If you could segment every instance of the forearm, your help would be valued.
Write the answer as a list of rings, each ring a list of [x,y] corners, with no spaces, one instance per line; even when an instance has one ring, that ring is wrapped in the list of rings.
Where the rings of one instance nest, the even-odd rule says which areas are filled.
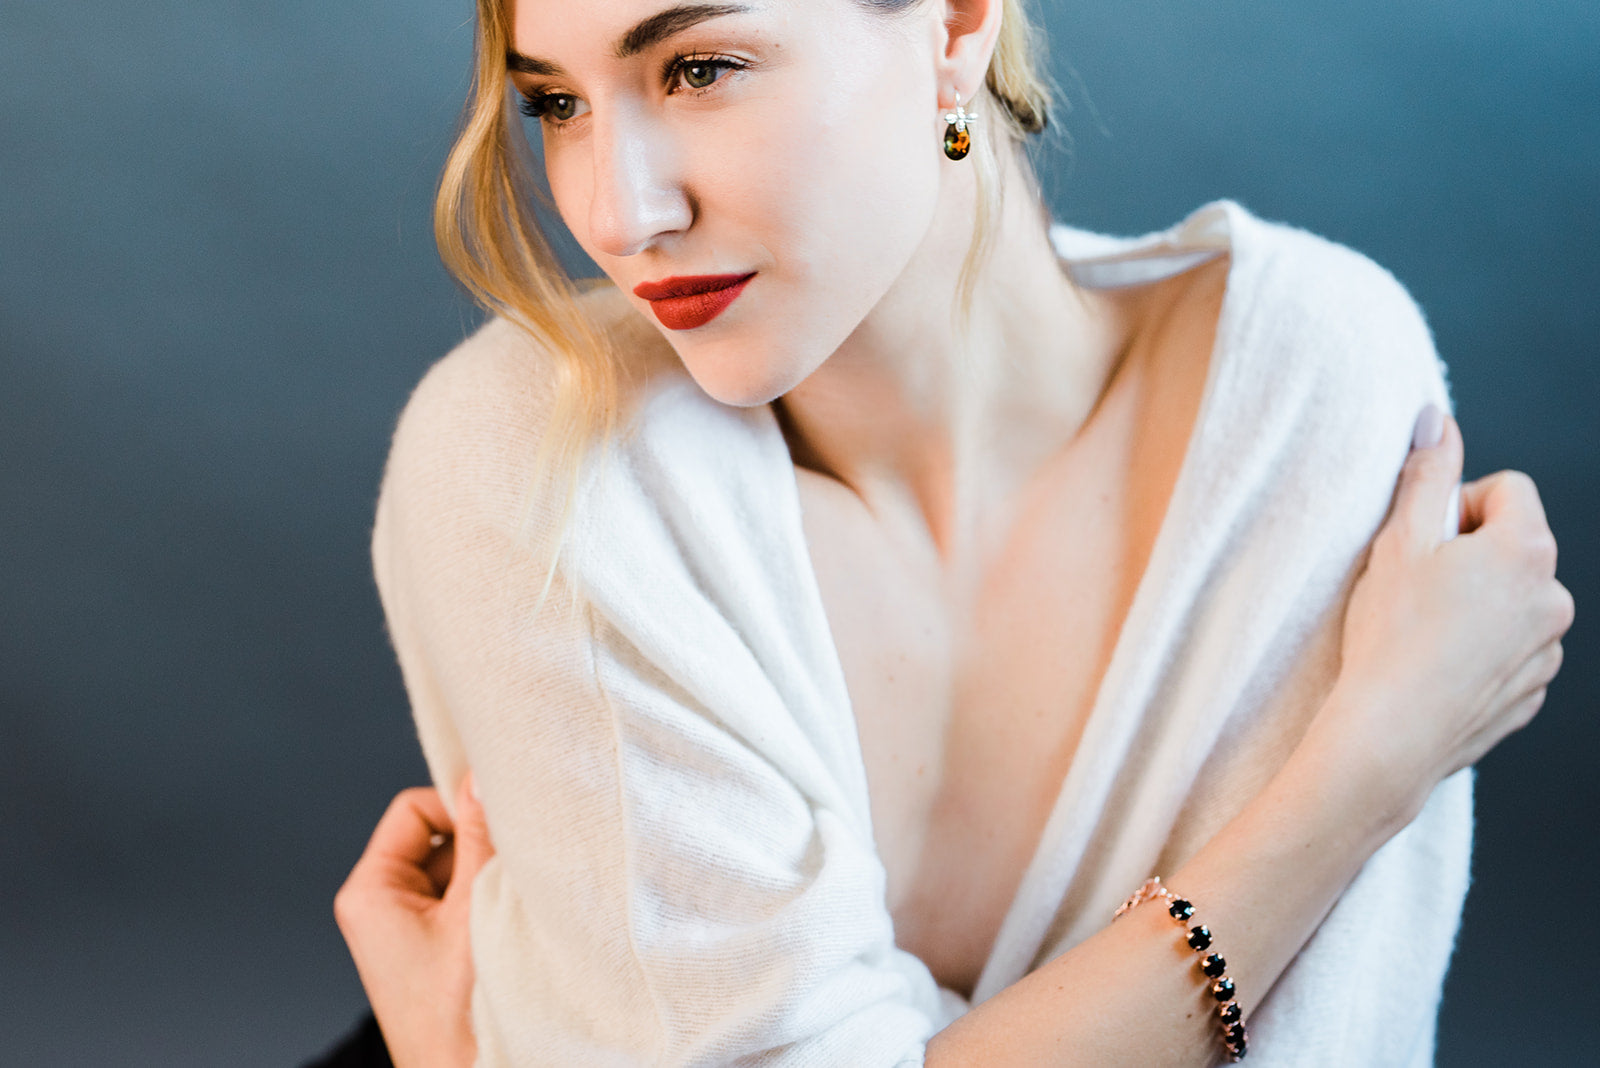
[[[1370,856],[1404,824],[1408,810],[1381,797],[1332,759],[1340,751],[1308,738],[1268,785],[1179,870],[1161,873],[1166,884],[1197,906],[1196,921],[1210,926],[1248,1017]],[[1178,926],[1158,900],[1133,910],[1106,928],[969,1012],[930,1041],[926,1061],[932,1067],[977,1063],[1002,1065],[1093,1064],[1207,1065],[1222,1058],[1214,1001]]]

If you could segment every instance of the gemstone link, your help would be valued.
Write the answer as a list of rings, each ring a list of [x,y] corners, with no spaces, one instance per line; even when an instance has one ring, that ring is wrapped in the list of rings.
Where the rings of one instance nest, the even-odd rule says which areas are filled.
[[[1231,1001],[1220,1006],[1218,1012],[1220,1022],[1225,1026],[1240,1022],[1242,1011],[1237,1001]]]
[[[1229,978],[1223,977],[1213,984],[1211,990],[1215,999],[1220,1002],[1225,1002],[1233,999],[1236,991],[1234,982]]]
[[[1170,916],[1180,921],[1186,921],[1194,915],[1195,910],[1193,905],[1185,899],[1179,898],[1173,900],[1168,909]]]
[[[1187,939],[1188,946],[1197,951],[1204,950],[1211,946],[1212,936],[1208,928],[1203,925],[1198,925],[1190,929]]]
[[[1226,960],[1218,954],[1213,953],[1204,958],[1201,965],[1202,970],[1208,976],[1214,978],[1224,975],[1226,968]]]

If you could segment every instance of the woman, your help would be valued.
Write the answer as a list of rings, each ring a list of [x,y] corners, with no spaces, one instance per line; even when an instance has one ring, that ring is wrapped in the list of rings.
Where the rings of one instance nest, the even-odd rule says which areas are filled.
[[[1573,614],[1532,485],[1506,474],[1466,487],[1459,524],[1445,521],[1462,451],[1426,328],[1394,280],[1356,255],[1221,203],[1147,240],[1119,242],[1048,226],[1019,142],[1043,126],[1048,106],[1022,11],[1004,0],[702,4],[482,0],[475,101],[441,187],[439,229],[446,261],[501,316],[428,374],[398,427],[374,527],[374,565],[425,753],[447,795],[473,770],[498,854],[473,853],[471,906],[429,907],[416,946],[451,963],[444,981],[419,959],[388,965],[372,917],[399,915],[354,874],[339,914],[399,1063],[721,1063],[759,1058],[785,1064],[1205,1063],[1250,1051],[1266,1063],[1424,1063],[1466,878],[1471,762],[1538,710]],[[612,282],[575,299],[535,241],[506,118],[506,79],[542,127],[545,173],[563,221]],[[387,820],[360,872],[423,869],[422,829],[449,819],[424,793],[425,820]],[[1375,541],[1409,439],[1418,445]],[[1156,871],[1186,899],[1153,904]],[[461,938],[471,924],[471,1026]]]

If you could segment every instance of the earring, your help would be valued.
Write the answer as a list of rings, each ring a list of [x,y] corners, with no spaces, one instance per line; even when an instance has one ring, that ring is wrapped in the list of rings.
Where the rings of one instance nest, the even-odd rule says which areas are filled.
[[[960,94],[955,93],[955,109],[944,116],[947,126],[943,139],[943,148],[947,157],[952,160],[960,160],[968,155],[971,145],[971,139],[968,128],[978,117],[976,113],[969,113],[961,105]]]

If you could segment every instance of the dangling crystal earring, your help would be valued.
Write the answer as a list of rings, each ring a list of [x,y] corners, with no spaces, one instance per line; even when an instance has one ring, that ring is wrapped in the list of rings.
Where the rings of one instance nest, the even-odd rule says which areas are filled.
[[[947,126],[943,139],[943,148],[947,157],[952,160],[960,160],[967,156],[971,147],[971,139],[968,128],[978,117],[976,113],[969,113],[961,105],[960,94],[955,93],[955,109],[944,116]]]

